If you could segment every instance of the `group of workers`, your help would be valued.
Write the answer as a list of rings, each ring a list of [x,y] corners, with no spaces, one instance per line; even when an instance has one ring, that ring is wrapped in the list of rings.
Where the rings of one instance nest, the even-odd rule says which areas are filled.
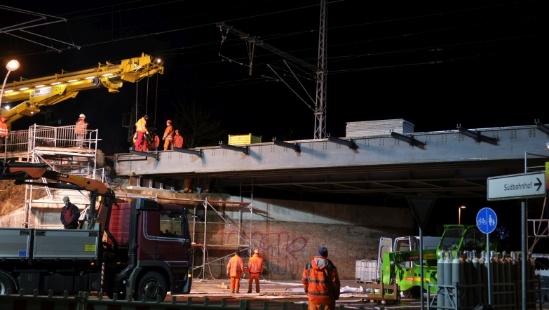
[[[335,301],[339,298],[341,285],[337,269],[331,260],[328,259],[328,249],[325,247],[320,247],[315,255],[305,266],[303,270],[301,280],[304,290],[308,298],[308,310],[320,310],[323,308],[326,310],[335,310]],[[230,259],[227,265],[227,273],[230,278],[230,292],[239,294],[240,285],[240,279],[244,271],[244,262],[237,251],[234,256]],[[259,252],[256,248],[253,255],[248,261],[248,270],[249,274],[248,287],[248,293],[252,293],[252,283],[255,283],[255,289],[256,293],[260,293],[259,278],[263,271],[263,259],[259,256]]]
[[[153,150],[157,150],[160,144],[160,137],[154,132],[154,141],[150,144],[147,143],[147,136],[151,136],[147,126],[147,122],[149,119],[148,115],[144,115],[135,123],[136,129],[134,137],[134,151],[143,152],[147,152]],[[162,139],[164,142],[163,151],[174,150],[174,148],[182,149],[184,145],[184,138],[178,129],[174,129],[173,122],[169,118],[166,122],[166,127],[163,134]],[[193,193],[192,184],[192,179],[188,178],[184,180],[184,193]],[[197,188],[197,192],[204,191],[205,193],[209,192],[209,178],[203,181],[203,186]]]
[[[152,139],[152,143],[148,143],[146,136],[150,134],[147,127],[148,115],[144,115],[135,123],[136,129],[136,133],[134,137],[134,150],[139,151],[148,151],[151,149],[157,149],[160,143],[160,139],[156,133]],[[165,151],[174,149],[175,148],[183,148],[184,140],[178,129],[174,129],[172,121],[168,119],[166,122],[166,127],[162,139],[164,142],[163,148]],[[83,148],[88,126],[85,114],[80,114],[76,122],[74,131],[76,138],[76,147]],[[6,117],[5,115],[0,115],[0,149],[5,146],[8,135],[8,127]]]
[[[237,251],[234,256],[230,258],[227,267],[227,273],[230,278],[230,292],[239,294],[240,284],[240,279],[244,271],[244,262]],[[248,288],[248,293],[252,293],[252,285],[255,281],[255,289],[256,293],[260,293],[260,287],[259,280],[260,276],[263,271],[263,258],[261,258],[257,249],[255,249],[253,255],[248,261],[248,271],[249,275]]]
[[[148,151],[152,149],[156,150],[160,145],[160,139],[155,132],[154,136],[147,139],[147,135],[150,135],[147,125],[148,115],[144,115],[135,123],[136,131],[134,138],[134,150],[139,151]],[[166,127],[162,139],[164,141],[163,150],[173,150],[174,148],[183,148],[184,143],[184,139],[179,130],[173,127],[173,122],[169,118],[166,122]],[[74,131],[76,138],[76,147],[83,148],[87,130],[88,123],[86,121],[86,116],[82,112],[79,116],[76,122]],[[4,148],[6,144],[6,139],[8,139],[8,127],[7,120],[5,115],[0,115],[0,148]],[[151,144],[146,140],[152,140]]]
[[[151,149],[157,149],[160,144],[160,139],[156,133],[154,133],[153,142],[151,146],[147,142],[147,135],[150,135],[149,131],[147,127],[148,115],[143,115],[135,124],[136,128],[136,132],[134,138],[134,151],[141,151],[145,152]],[[163,148],[165,151],[169,150],[173,150],[175,146],[175,148],[183,148],[184,141],[183,137],[178,129],[174,129],[172,121],[168,119],[166,122],[166,127],[162,139],[164,142]]]

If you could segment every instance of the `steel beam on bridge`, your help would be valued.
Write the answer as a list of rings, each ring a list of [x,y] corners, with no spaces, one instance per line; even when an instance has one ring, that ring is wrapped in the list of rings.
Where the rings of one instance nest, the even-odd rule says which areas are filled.
[[[549,138],[534,125],[475,129],[470,131],[478,132],[486,143],[479,143],[474,139],[470,139],[457,129],[453,130],[414,133],[412,138],[397,133],[360,137],[337,138],[255,143],[244,146],[224,145],[201,148],[202,154],[198,161],[195,156],[187,156],[173,152],[159,152],[159,161],[152,161],[130,154],[117,154],[115,164],[116,175],[130,176],[138,171],[141,177],[154,179],[215,178],[225,187],[237,187],[245,184],[278,190],[317,193],[361,194],[370,196],[391,194],[397,196],[421,193],[425,195],[464,197],[485,197],[486,178],[502,174],[523,173],[525,152],[539,151],[547,153],[546,144]],[[287,152],[290,147],[298,145],[300,152]],[[534,164],[544,166],[544,158],[538,158]],[[351,141],[358,147],[351,152],[345,146],[352,147]],[[403,147],[403,142],[419,147]],[[227,153],[226,149],[236,151]],[[397,136],[410,139],[398,139]],[[497,145],[490,143],[497,140]]]

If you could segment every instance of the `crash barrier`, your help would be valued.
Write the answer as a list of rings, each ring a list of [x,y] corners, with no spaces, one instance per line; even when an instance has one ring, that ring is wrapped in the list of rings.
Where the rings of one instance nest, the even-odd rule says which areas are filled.
[[[507,310],[522,309],[522,278],[520,253],[515,252],[510,255],[491,253],[489,265],[491,277],[491,304],[488,306],[488,267],[484,258],[487,255],[483,252],[478,259],[474,251],[466,252],[461,255],[452,258],[449,250],[447,254],[443,252],[437,263],[437,284],[428,284],[428,292],[432,287],[436,287],[435,299],[428,295],[427,299],[428,309],[465,310],[476,309],[481,305],[497,309]],[[538,304],[541,310],[543,302],[540,277],[535,275],[534,259],[529,259],[526,265],[526,297],[527,309],[536,309]]]
[[[47,296],[15,294],[0,295],[0,309],[5,310],[65,310],[69,309],[74,310],[173,310],[177,309],[194,310],[206,310],[204,309],[226,310],[307,310],[307,303],[280,302],[259,300],[217,299],[218,303],[212,303],[208,297],[200,298],[202,301],[195,301],[191,296],[184,301],[176,301],[177,296],[172,296],[171,301],[141,301],[119,300],[115,295],[113,299],[106,299],[95,297],[90,297],[88,292],[80,292],[75,296],[68,296],[65,292],[65,296]],[[337,308],[343,310],[343,305]]]

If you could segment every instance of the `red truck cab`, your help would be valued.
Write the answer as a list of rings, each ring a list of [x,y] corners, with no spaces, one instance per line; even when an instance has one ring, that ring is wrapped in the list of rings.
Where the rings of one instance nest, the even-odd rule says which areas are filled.
[[[117,264],[109,264],[106,269],[113,272],[106,273],[114,276],[113,281],[106,281],[114,284],[114,287],[108,289],[106,294],[118,293],[121,298],[129,294],[136,300],[149,300],[159,296],[164,299],[168,290],[173,294],[184,294],[190,292],[192,279],[191,273],[192,263],[191,243],[187,215],[187,209],[181,206],[172,204],[160,204],[152,200],[138,199],[130,203],[119,203],[112,206],[109,228],[105,235],[110,236],[106,242],[109,252],[119,257],[112,260],[106,260]]]

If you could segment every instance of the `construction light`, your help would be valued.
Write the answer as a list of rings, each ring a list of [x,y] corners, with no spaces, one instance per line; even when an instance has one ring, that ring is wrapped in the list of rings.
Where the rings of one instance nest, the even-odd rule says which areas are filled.
[[[6,64],[6,68],[8,71],[3,82],[2,87],[0,91],[0,108],[1,106],[2,100],[3,98],[4,90],[8,77],[11,72],[16,70],[20,67],[20,63],[17,60],[13,59],[15,60],[11,60]]]

